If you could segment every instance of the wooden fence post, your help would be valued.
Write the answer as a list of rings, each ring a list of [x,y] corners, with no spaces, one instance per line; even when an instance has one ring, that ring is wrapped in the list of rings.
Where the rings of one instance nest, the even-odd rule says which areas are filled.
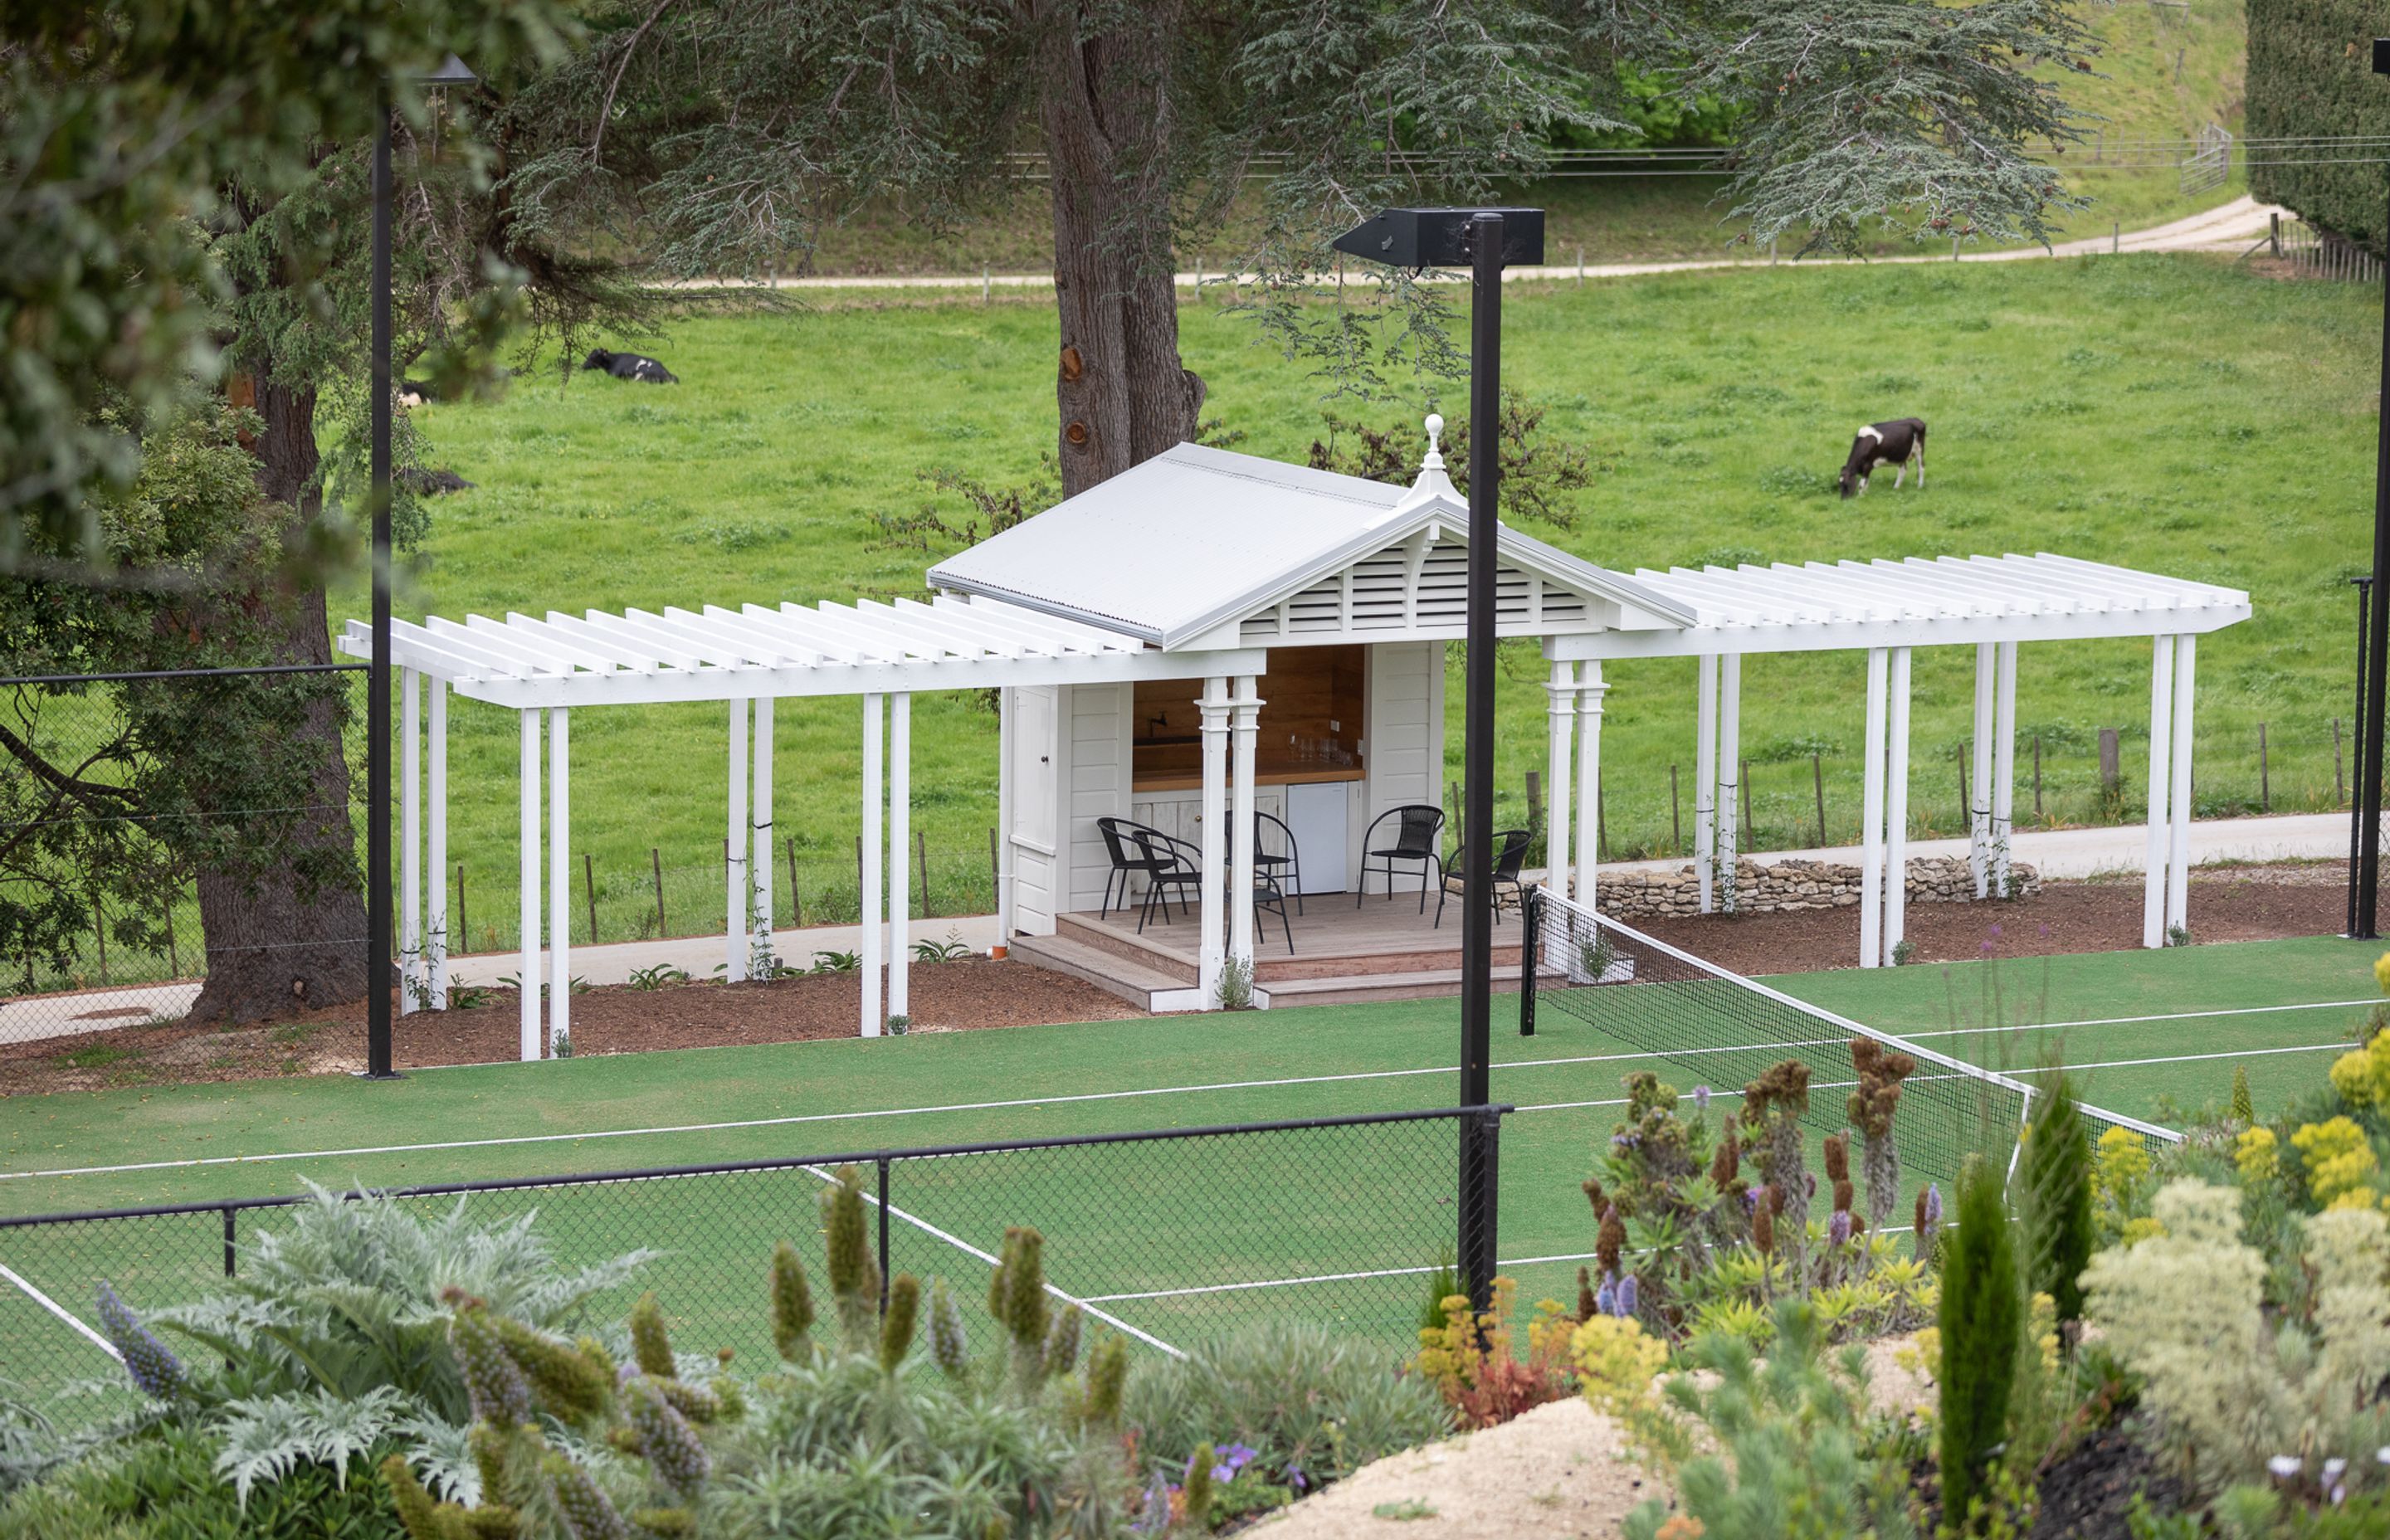
[[[1961,828],[1972,830],[1972,813],[1968,783],[1969,763],[1969,743],[1962,739],[1956,750],[1960,822]]]
[[[109,983],[106,944],[104,913],[99,893],[95,890],[92,893],[92,903],[95,918],[95,931],[97,946],[98,967],[100,982],[104,985]]]
[[[180,972],[178,949],[173,923],[173,898],[171,892],[166,901],[161,907],[170,953],[170,975],[179,977]]]
[[[2118,731],[2113,728],[2101,728],[2099,739],[2099,771],[2103,792],[2112,796],[2120,789],[2121,777],[2120,760],[2120,738]]]
[[[2044,813],[2041,763],[2041,741],[2037,732],[2032,736],[2034,805],[2037,819],[2042,818]]]
[[[591,944],[596,945],[598,940],[597,911],[594,885],[594,857],[588,853],[585,853],[585,888],[590,930],[589,937]]]
[[[802,928],[803,923],[801,894],[799,885],[796,845],[792,835],[786,839],[786,845],[791,886],[792,924],[797,928]]]
[[[1672,763],[1670,769],[1672,830],[1672,852],[1677,854],[1682,854],[1683,845],[1678,782],[1678,766]]]
[[[2261,812],[2270,812],[2270,790],[2267,724],[2261,721],[2258,725],[2258,743],[2260,762]]]
[[[918,863],[920,879],[920,900],[924,918],[933,918],[935,911],[932,903],[926,851],[926,831],[916,830]]]
[[[1527,824],[1530,834],[1530,849],[1536,836],[1547,834],[1542,801],[1542,787],[1540,772],[1531,770],[1526,772],[1524,780],[1527,807]],[[1546,865],[1549,866],[1548,839],[1546,840]]]
[[[660,848],[651,846],[651,866],[658,910],[657,920],[657,933],[660,938],[668,934],[666,927],[664,888],[661,869]]]
[[[452,951],[469,949],[469,933],[466,915],[466,866],[459,862],[456,872],[456,939],[463,946],[451,946]]]
[[[1738,854],[1744,849],[1755,848],[1756,835],[1752,815],[1752,797],[1748,760],[1739,762],[1740,789],[1741,803],[1741,826],[1738,840]]]
[[[1818,829],[1818,844],[1822,850],[1827,844],[1825,801],[1823,792],[1821,757],[1818,752],[1813,751],[1813,787],[1815,791]]]
[[[2335,789],[2335,802],[2345,804],[2347,799],[2344,772],[2341,718],[2335,716],[2332,720],[2332,732],[2334,757]]]

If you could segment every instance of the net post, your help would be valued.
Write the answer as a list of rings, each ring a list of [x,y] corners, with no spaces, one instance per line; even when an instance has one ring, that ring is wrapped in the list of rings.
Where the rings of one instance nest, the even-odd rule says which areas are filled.
[[[228,1278],[236,1276],[237,1210],[232,1204],[226,1204],[221,1209],[224,1276]]]
[[[892,1160],[885,1155],[876,1161],[878,1187],[877,1244],[880,1278],[880,1313],[884,1316],[888,1307],[890,1289],[890,1193]]]
[[[1459,1115],[1458,1260],[1461,1281],[1475,1312],[1482,1314],[1491,1308],[1493,1280],[1497,1265],[1497,1174],[1500,1111],[1496,1107],[1483,1106],[1463,1110]]]
[[[1536,1036],[1536,995],[1543,939],[1545,896],[1542,888],[1529,888],[1524,892],[1522,903],[1522,962],[1518,1013],[1520,1036]]]

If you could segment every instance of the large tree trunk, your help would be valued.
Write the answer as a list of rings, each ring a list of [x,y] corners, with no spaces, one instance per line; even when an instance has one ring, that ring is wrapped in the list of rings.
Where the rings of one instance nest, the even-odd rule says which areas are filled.
[[[344,688],[319,692],[271,748],[286,774],[296,755],[309,789],[295,811],[263,815],[253,860],[220,860],[197,870],[196,888],[205,939],[208,976],[188,1020],[246,1022],[360,999],[365,990],[367,923],[350,813],[350,779],[342,745]],[[312,487],[319,459],[315,430],[315,395],[258,376],[254,404],[265,425],[256,443],[260,490],[289,511],[287,526],[293,539],[320,513],[320,496]],[[253,604],[271,607],[269,653],[259,663],[321,663],[332,661],[325,593],[312,586],[299,593],[246,597]]]
[[[1110,30],[1082,37],[1080,6],[1066,0],[1033,5],[1040,32],[1043,123],[1050,168],[1060,343],[1058,379],[1060,460],[1064,493],[1076,494],[1194,436],[1204,384],[1180,364],[1173,269],[1169,152],[1172,49],[1183,7],[1175,0],[1109,9]]]

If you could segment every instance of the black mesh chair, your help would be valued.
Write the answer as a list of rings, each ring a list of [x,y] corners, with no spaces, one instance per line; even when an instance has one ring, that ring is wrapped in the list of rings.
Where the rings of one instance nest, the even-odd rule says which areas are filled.
[[[1149,884],[1139,914],[1137,931],[1141,934],[1149,918],[1159,909],[1165,924],[1171,919],[1168,893],[1177,889],[1182,911],[1188,908],[1187,891],[1201,889],[1201,853],[1194,846],[1149,827],[1122,820],[1122,828],[1141,853],[1137,867],[1147,875]]]
[[[1279,916],[1290,956],[1294,953],[1291,925],[1287,915],[1285,892],[1272,875],[1257,866],[1253,874],[1253,905],[1256,912],[1274,911]]]
[[[1303,912],[1303,888],[1298,847],[1288,825],[1275,815],[1258,812],[1255,815],[1254,867],[1257,874],[1266,874],[1281,899],[1291,891],[1298,912]]]
[[[1099,918],[1104,918],[1114,901],[1114,889],[1118,887],[1118,900],[1125,910],[1133,876],[1145,868],[1145,855],[1126,829],[1135,827],[1125,820],[1111,816],[1101,816],[1095,822],[1105,846],[1111,867],[1099,910]]]
[[[1499,924],[1505,906],[1520,908],[1523,912],[1524,887],[1521,875],[1531,841],[1530,831],[1523,829],[1497,831],[1491,882],[1496,924]],[[1435,925],[1439,929],[1446,895],[1465,892],[1466,847],[1465,840],[1443,870]]]
[[[1420,879],[1420,911],[1423,915],[1431,868],[1441,872],[1440,838],[1445,820],[1443,809],[1431,804],[1405,804],[1382,814],[1369,825],[1363,842],[1363,862],[1356,885],[1356,909],[1366,895],[1366,882],[1373,868],[1385,875],[1387,898],[1391,899],[1396,866],[1418,865]],[[1392,819],[1397,824],[1391,841],[1386,841],[1380,831]]]

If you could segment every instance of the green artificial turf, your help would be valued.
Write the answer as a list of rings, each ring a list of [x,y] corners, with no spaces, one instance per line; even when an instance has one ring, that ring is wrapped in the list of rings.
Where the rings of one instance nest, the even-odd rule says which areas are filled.
[[[855,1153],[889,1149],[1396,1111],[1448,1104],[1456,1088],[1455,1004],[1436,1001],[623,1056],[422,1072],[394,1085],[327,1078],[23,1098],[10,1106],[0,1160],[11,1171],[559,1135],[556,1140],[0,1181],[0,1212],[18,1213],[294,1192],[301,1183],[400,1185]],[[1453,1228],[1451,1124],[1431,1123],[895,1162],[893,1205],[987,1251],[1009,1224],[1035,1224],[1049,1236],[1054,1277],[1073,1292],[1109,1295],[1387,1269],[1388,1277],[1111,1303],[1122,1320],[1172,1341],[1266,1314],[1312,1316],[1399,1336],[1409,1291]],[[1775,987],[1969,1060],[2033,1072],[2049,1043],[2078,1064],[2217,1053],[2213,1059],[2085,1071],[2086,1095],[2114,1110],[2146,1118],[2227,1097],[2235,1062],[2247,1064],[2261,1113],[2312,1090],[2362,1007],[2214,1016],[2046,1033],[1985,1030],[2123,1016],[2215,1012],[2371,998],[2373,947],[2331,938],[1939,968],[1780,976]],[[1615,989],[1545,996],[1536,1037],[1518,1037],[1510,1000],[1497,1000],[1495,1096],[1522,1109],[1503,1121],[1500,1251],[1529,1293],[1565,1291],[1575,1254],[1590,1250],[1592,1226],[1577,1189],[1617,1116],[1614,1102],[1624,1073],[1648,1067],[1685,1089],[1703,1077],[1698,1060],[1661,1061],[1604,1033],[1573,1007]],[[812,1246],[818,1174],[781,1172],[482,1195],[476,1211],[503,1215],[533,1208],[565,1255],[586,1260],[644,1244],[665,1251],[649,1277],[698,1328],[757,1351],[741,1284],[782,1235]],[[221,1266],[220,1218],[208,1215],[0,1233],[0,1261],[78,1308],[101,1275],[151,1304],[188,1294]],[[891,1228],[897,1265],[954,1276],[968,1295],[984,1280],[965,1252],[901,1221]],[[0,1337],[65,1364],[82,1352],[28,1302],[0,1288]],[[601,1132],[770,1118],[816,1121],[600,1137]]]

